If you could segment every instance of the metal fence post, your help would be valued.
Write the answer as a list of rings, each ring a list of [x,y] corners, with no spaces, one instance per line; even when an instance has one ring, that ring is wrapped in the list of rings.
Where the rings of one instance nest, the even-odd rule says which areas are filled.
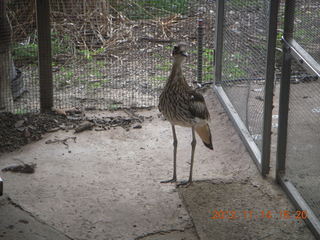
[[[282,174],[284,174],[285,170],[286,151],[287,145],[287,132],[288,122],[289,100],[290,85],[291,69],[291,58],[290,49],[285,42],[293,38],[294,22],[295,0],[286,0],[285,8],[284,31],[283,37],[282,39],[284,43],[283,46],[282,72],[280,90],[279,110],[278,131],[277,149],[276,172],[276,179],[280,184],[280,179]]]
[[[261,160],[262,166],[262,175],[265,176],[269,173],[270,167],[270,157],[271,135],[272,120],[273,100],[274,81],[275,71],[275,55],[277,35],[277,21],[279,5],[279,0],[271,0],[269,4],[270,4],[269,16],[268,37],[267,61],[266,72],[265,95],[263,119],[263,136]]]
[[[198,70],[197,81],[198,83],[202,83],[202,79],[203,63],[203,19],[198,19],[198,53]]]
[[[37,14],[37,19],[38,41],[38,55],[39,67],[40,89],[40,108],[41,112],[50,111],[53,106],[53,88],[52,65],[51,40],[50,10],[49,0],[36,0]]]
[[[218,0],[217,3],[217,14],[216,23],[215,50],[215,84],[220,84],[222,75],[222,70],[223,50],[223,40],[224,22],[224,18],[225,0]]]
[[[3,194],[3,182],[0,176],[0,196],[4,195]]]

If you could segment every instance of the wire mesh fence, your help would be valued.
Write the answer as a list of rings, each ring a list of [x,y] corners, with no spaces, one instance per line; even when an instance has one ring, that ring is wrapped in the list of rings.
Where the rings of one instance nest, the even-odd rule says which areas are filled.
[[[305,200],[320,219],[320,194],[319,190],[320,180],[319,174],[320,170],[320,164],[319,160],[320,152],[319,146],[320,142],[320,82],[316,76],[308,73],[300,67],[296,61],[293,61],[292,74],[291,78],[289,107],[287,147],[286,176],[295,186],[302,195]]]
[[[86,109],[114,109],[126,107],[148,107],[157,105],[158,97],[160,91],[164,85],[171,67],[171,48],[177,41],[185,41],[190,47],[190,57],[185,65],[185,74],[190,83],[196,80],[197,72],[197,22],[200,17],[204,20],[203,73],[203,81],[213,81],[213,49],[214,1],[170,0],[103,0],[86,1],[82,0],[50,0],[51,35],[54,106],[58,108],[80,107]],[[12,85],[11,91],[7,86],[6,95],[2,94],[4,99],[9,99],[12,94],[15,101],[9,100],[12,106],[6,105],[5,109],[18,113],[39,111],[38,36],[36,21],[36,1],[22,0],[12,0],[7,2],[5,15],[11,24],[12,40],[10,44],[10,50],[13,61],[12,68],[16,69],[15,74],[9,78]],[[8,66],[1,69],[10,69]]]
[[[295,26],[294,37],[300,44],[316,61],[320,62],[320,31],[319,27],[320,23],[320,2],[313,0],[297,0],[296,3],[297,6],[295,10]]]
[[[269,14],[269,1],[265,0],[249,0],[241,1],[235,0],[225,1],[224,34],[224,38],[222,66],[222,74],[221,85],[243,122],[246,126],[261,152],[262,144],[263,118],[264,96],[264,91],[266,71],[267,55],[267,46]]]
[[[289,104],[288,118],[286,140],[286,151],[285,159],[278,154],[278,164],[281,160],[285,162],[285,176],[286,181],[290,181],[313,212],[316,218],[310,218],[311,226],[318,238],[320,235],[320,230],[319,226],[320,216],[320,194],[319,190],[320,178],[319,174],[320,170],[320,164],[319,160],[320,152],[319,146],[320,142],[320,130],[319,126],[320,122],[320,84],[319,75],[320,69],[319,65],[312,65],[313,60],[309,58],[305,52],[300,50],[295,47],[297,45],[291,45],[291,52],[292,62],[290,84],[290,89],[283,89],[289,92]],[[320,18],[319,11],[320,3],[315,0],[297,0],[295,10],[293,39],[286,39],[287,44],[292,44],[291,40],[295,40],[320,64],[319,51],[319,33],[318,27]],[[300,52],[298,57],[293,54],[296,50]],[[301,204],[302,200],[294,200],[299,203],[301,209],[303,204]],[[282,102],[281,105],[287,104],[288,102]],[[313,67],[313,71],[309,66],[308,65]],[[283,137],[283,133],[279,138]]]
[[[17,36],[25,35],[29,30],[29,25],[22,25],[13,31],[12,30],[16,25],[17,17],[26,17],[29,9],[28,4],[24,5],[20,5],[21,9],[14,14],[8,10],[8,1],[1,1],[0,6],[1,15],[0,16],[0,43],[1,47],[0,54],[0,91],[0,111],[9,109],[11,110],[17,107],[14,101],[26,92],[26,85],[23,80],[24,77],[28,77],[32,83],[35,79],[34,72],[28,70],[28,74],[23,74],[20,68],[21,64],[19,53],[19,49],[22,48],[25,43],[28,39],[23,40]],[[31,25],[33,22],[32,15],[29,20]],[[32,49],[25,49],[25,51],[29,51],[32,55]],[[30,102],[33,97],[38,96],[36,95],[29,98]],[[27,102],[25,101],[20,104],[23,105]],[[9,3],[9,7],[13,7]],[[18,5],[14,6],[18,9]],[[36,55],[31,56],[36,58]]]

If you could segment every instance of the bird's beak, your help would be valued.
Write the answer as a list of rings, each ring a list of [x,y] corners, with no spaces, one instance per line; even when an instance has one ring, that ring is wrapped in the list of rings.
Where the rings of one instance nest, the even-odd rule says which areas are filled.
[[[181,52],[182,56],[187,57],[189,56],[186,52],[182,51],[184,52]]]

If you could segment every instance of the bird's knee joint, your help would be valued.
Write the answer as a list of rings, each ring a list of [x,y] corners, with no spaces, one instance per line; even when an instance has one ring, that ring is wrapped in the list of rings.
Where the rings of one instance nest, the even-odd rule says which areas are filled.
[[[194,140],[196,139],[192,140],[191,145],[194,146],[196,145],[196,140]]]

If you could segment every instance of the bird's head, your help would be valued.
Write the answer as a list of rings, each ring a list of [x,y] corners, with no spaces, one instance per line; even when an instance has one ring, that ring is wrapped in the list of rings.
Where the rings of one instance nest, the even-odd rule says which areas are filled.
[[[181,61],[185,59],[185,58],[189,56],[188,55],[186,52],[187,45],[188,44],[181,42],[179,43],[173,47],[173,49],[172,56],[173,56],[175,60],[179,60]]]

